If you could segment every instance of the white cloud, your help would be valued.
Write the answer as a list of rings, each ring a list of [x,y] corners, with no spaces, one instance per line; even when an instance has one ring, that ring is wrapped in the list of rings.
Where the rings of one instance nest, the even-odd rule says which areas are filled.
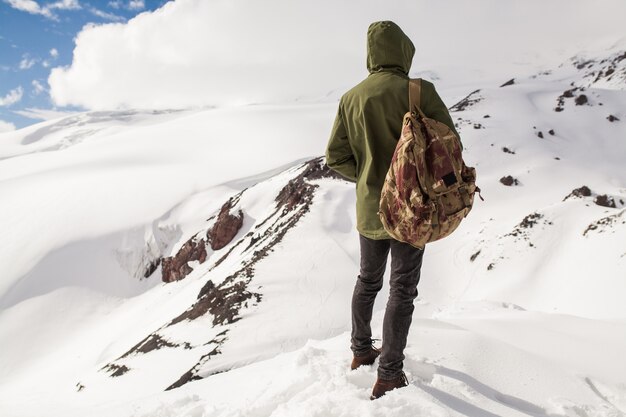
[[[106,12],[99,9],[93,7],[89,7],[88,9],[90,13],[94,14],[93,15],[101,18],[107,20],[114,22],[121,22],[125,20],[125,18],[121,16],[116,15],[112,13]]]
[[[69,111],[61,111],[53,109],[27,108],[26,109],[13,111],[13,113],[29,118],[37,120],[51,120],[76,113]]]
[[[145,8],[145,4],[143,0],[131,0],[128,2],[128,6],[127,6],[129,10],[141,10]]]
[[[4,0],[4,2],[8,4],[12,7],[18,10],[23,11],[32,14],[40,14],[45,16],[51,18],[53,17],[52,13],[47,9],[41,7],[36,1],[32,0]]]
[[[49,8],[41,7],[36,1],[32,0],[4,0],[4,2],[8,4],[12,7],[18,10],[26,12],[32,14],[38,14],[46,17],[53,20],[57,20],[57,16],[52,13]]]
[[[44,7],[50,10],[54,9],[63,10],[78,10],[82,8],[78,0],[61,0],[48,4]]]
[[[31,58],[27,55],[24,55],[21,60],[19,64],[19,69],[24,70],[29,69],[34,66],[37,61],[35,58]]]
[[[0,121],[0,133],[12,131],[16,129],[16,126],[12,123],[1,120]]]
[[[175,107],[280,101],[323,96],[332,90],[345,89],[365,76],[366,32],[371,21],[386,19],[395,20],[415,42],[417,51],[413,71],[455,67],[465,69],[447,72],[466,76],[465,83],[479,76],[509,74],[528,70],[527,62],[552,64],[598,39],[623,35],[622,15],[626,15],[626,1],[610,0],[600,9],[587,0],[528,0],[503,3],[499,0],[478,0],[471,2],[444,0],[399,0],[391,2],[379,0],[323,0],[300,2],[289,0],[234,0],[228,1],[176,0],[153,12],[143,13],[123,24],[88,26],[77,35],[72,64],[68,67],[54,68],[49,76],[50,94],[56,105],[77,105],[95,109],[122,107]],[[554,21],[568,21],[558,31],[554,31]]]
[[[49,52],[50,56],[55,59],[58,58],[59,54],[58,50],[56,48],[52,48]]]
[[[53,20],[58,20],[58,17],[51,10],[77,10],[82,8],[78,0],[60,0],[50,3],[49,3],[42,7],[35,0],[4,0],[5,3],[18,10],[33,14],[38,14]]]
[[[0,97],[0,106],[9,106],[16,103],[20,101],[23,95],[23,90],[21,86],[18,87],[10,91],[4,97]]]
[[[126,4],[120,0],[108,1],[108,7],[116,9],[120,9],[124,8],[130,10],[142,10],[145,8],[145,4],[144,0],[129,0]]]
[[[35,95],[39,95],[41,93],[45,91],[45,87],[37,80],[32,80],[33,92]]]

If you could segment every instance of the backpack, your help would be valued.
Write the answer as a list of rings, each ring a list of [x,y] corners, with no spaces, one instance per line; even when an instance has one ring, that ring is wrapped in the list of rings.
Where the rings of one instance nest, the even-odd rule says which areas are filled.
[[[452,233],[471,210],[475,192],[480,190],[476,185],[476,168],[466,166],[462,158],[462,146],[460,140],[448,126],[426,116],[420,108],[421,79],[409,80],[409,111],[404,116],[401,136],[395,150],[382,188],[378,214],[385,229],[392,238],[410,244],[415,247],[423,249],[426,243],[441,239]]]

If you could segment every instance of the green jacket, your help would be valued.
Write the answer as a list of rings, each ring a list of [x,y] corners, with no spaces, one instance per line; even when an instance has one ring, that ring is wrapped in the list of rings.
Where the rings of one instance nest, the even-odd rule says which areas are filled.
[[[382,187],[401,131],[403,116],[409,109],[408,86],[408,75],[415,49],[412,42],[394,22],[385,21],[372,23],[368,29],[367,42],[367,59],[368,77],[341,97],[337,114],[326,151],[326,161],[329,167],[356,184],[356,197],[357,231],[365,236],[374,239],[390,239],[377,214]],[[447,109],[431,83],[423,80],[420,99],[421,107],[425,115],[446,124],[458,135]]]

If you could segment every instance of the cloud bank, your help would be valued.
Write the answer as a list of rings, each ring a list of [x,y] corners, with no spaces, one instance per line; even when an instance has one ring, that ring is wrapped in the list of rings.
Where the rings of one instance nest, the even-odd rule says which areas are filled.
[[[141,14],[127,22],[85,27],[77,36],[72,65],[53,69],[48,80],[53,101],[57,106],[76,105],[91,109],[104,109],[130,107],[158,108],[272,102],[323,97],[333,90],[344,89],[365,76],[365,36],[368,25],[374,20],[395,20],[415,42],[417,50],[412,71],[425,71],[446,66],[467,69],[467,78],[490,72],[500,74],[530,62],[561,59],[593,40],[603,38],[614,39],[622,26],[621,16],[626,15],[626,3],[620,0],[605,0],[599,4],[582,0],[509,0],[478,0],[470,2],[455,0],[398,0],[394,1],[320,0],[313,2],[295,2],[291,0],[176,0],[153,12]]]
[[[20,86],[10,91],[4,96],[0,96],[0,106],[10,106],[18,102],[22,99],[23,95],[23,88]]]

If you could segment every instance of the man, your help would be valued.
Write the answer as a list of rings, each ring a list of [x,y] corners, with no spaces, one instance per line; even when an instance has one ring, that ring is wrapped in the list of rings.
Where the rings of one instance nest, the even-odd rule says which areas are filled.
[[[326,159],[328,166],[356,184],[357,229],[360,241],[360,270],[353,293],[351,347],[354,355],[351,368],[372,364],[379,355],[378,377],[372,391],[372,399],[378,398],[390,390],[409,385],[403,370],[404,351],[414,308],[413,302],[417,294],[423,251],[405,243],[391,239],[384,229],[377,213],[382,188],[401,130],[404,114],[409,110],[408,75],[415,50],[412,42],[395,23],[388,21],[371,23],[367,36],[367,59],[368,77],[342,96],[326,152]],[[383,277],[389,252],[391,257],[390,293],[384,317],[382,350],[375,348],[372,343],[370,322],[375,299],[383,284]],[[422,111],[429,117],[444,123],[457,133],[447,109],[431,83],[423,80],[420,99]]]

